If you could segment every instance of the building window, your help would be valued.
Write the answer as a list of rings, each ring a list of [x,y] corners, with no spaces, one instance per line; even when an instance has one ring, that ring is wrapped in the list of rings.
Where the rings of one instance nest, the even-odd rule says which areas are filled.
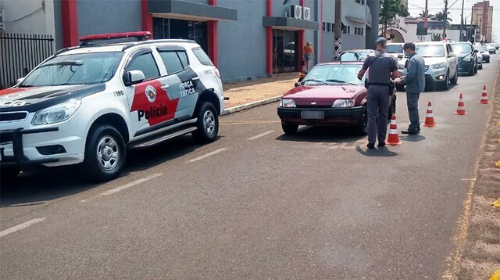
[[[347,34],[351,34],[350,31],[350,26],[348,26],[347,29]]]
[[[322,26],[324,33],[327,29],[326,26],[328,25],[326,24],[328,23],[324,22],[322,23],[323,27]]]
[[[363,4],[365,4],[365,0],[361,0],[361,4],[365,5]]]
[[[361,0],[355,0],[356,3],[361,3]]]
[[[331,27],[331,23],[327,23],[327,32],[331,32],[332,31]]]

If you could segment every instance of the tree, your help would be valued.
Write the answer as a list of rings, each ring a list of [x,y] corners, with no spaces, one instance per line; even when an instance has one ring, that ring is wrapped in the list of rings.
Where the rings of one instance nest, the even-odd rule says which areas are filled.
[[[425,19],[425,10],[423,10],[420,14],[419,12],[419,17],[423,19]],[[431,19],[435,17],[434,15],[430,14],[427,15],[428,19]]]
[[[400,0],[381,0],[380,21],[379,21],[383,26],[383,33],[385,37],[387,30],[387,26],[392,24],[397,15],[405,17],[410,15],[407,8]]]
[[[441,34],[435,33],[433,33],[431,39],[433,41],[439,41],[443,40],[441,38]]]
[[[430,18],[434,20],[440,21],[441,22],[445,22],[445,15],[443,11],[437,13],[431,17]],[[446,25],[450,25],[450,22],[453,20],[448,16],[446,16]],[[447,14],[449,15],[450,13],[448,12]]]

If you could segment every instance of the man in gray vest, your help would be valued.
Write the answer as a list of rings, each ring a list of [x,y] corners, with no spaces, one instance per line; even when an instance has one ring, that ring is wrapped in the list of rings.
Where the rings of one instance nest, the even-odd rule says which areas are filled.
[[[387,130],[388,113],[390,102],[390,98],[392,94],[391,87],[391,78],[394,79],[398,77],[397,66],[396,62],[390,55],[385,52],[387,40],[382,37],[376,40],[376,49],[377,51],[375,56],[369,56],[365,61],[362,68],[357,75],[360,81],[369,67],[368,82],[368,99],[367,104],[368,122],[367,126],[368,140],[367,148],[371,149],[375,149],[375,143],[378,137],[379,148],[385,146],[385,142]]]
[[[400,84],[406,84],[407,105],[410,119],[410,124],[408,129],[401,132],[404,134],[418,134],[420,131],[418,104],[420,93],[424,91],[425,87],[425,62],[415,51],[415,43],[406,43],[403,48],[405,53],[409,57],[406,63],[407,75],[398,82]]]

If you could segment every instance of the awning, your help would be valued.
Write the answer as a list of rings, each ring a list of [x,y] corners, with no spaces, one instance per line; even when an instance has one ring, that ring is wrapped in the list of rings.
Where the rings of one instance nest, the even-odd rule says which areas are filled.
[[[237,10],[234,9],[190,2],[177,0],[148,0],[148,12],[154,16],[187,20],[207,21],[208,20],[237,20]]]
[[[295,30],[303,30],[307,29],[314,30],[319,30],[319,23],[314,21],[309,21],[303,20],[287,17],[263,17],[263,23],[265,27],[270,26],[276,29]]]
[[[362,18],[355,17],[349,16],[345,16],[345,19],[353,22],[357,22],[359,23],[366,24],[366,20]]]

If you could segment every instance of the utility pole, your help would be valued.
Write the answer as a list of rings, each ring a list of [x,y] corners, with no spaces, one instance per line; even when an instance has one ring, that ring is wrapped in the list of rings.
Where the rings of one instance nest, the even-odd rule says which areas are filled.
[[[334,60],[340,57],[342,46],[342,41],[341,37],[342,31],[342,19],[341,4],[342,0],[335,0],[335,23],[334,38],[335,36],[334,45]]]
[[[463,37],[463,32],[464,16],[463,18],[464,14],[463,15],[464,11],[464,0],[462,0],[461,18],[460,33],[459,41],[461,42]]]
[[[444,40],[446,37],[446,27],[448,16],[447,18],[448,10],[448,0],[444,0],[445,5],[443,19],[443,26],[442,39]]]
[[[424,14],[425,12],[424,19],[424,28],[427,29],[428,27],[428,0],[425,0],[425,9]]]

